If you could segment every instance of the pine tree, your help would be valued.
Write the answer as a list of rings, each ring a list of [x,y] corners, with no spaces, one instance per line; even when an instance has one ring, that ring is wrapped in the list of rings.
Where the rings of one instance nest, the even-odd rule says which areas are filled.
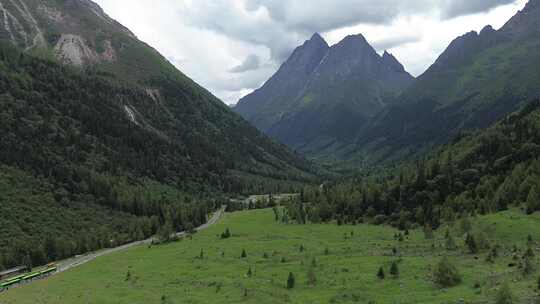
[[[291,272],[290,272],[287,279],[287,289],[293,289],[295,286],[295,278],[293,273]]]
[[[424,228],[424,233],[425,239],[433,239],[434,235],[433,234],[433,230],[430,224],[426,224]]]
[[[204,259],[204,253],[203,249],[201,249],[199,257],[201,260]]]
[[[465,243],[468,247],[469,250],[471,254],[475,254],[478,253],[478,247],[475,239],[473,235],[469,234],[468,234],[466,238]]]
[[[534,265],[531,257],[525,257],[523,261],[523,267],[522,265],[523,274],[525,275],[529,275],[533,273],[534,271]]]
[[[536,186],[532,187],[528,194],[526,204],[526,208],[527,214],[531,214],[539,210],[540,202],[540,196],[539,194]]]
[[[472,229],[472,225],[470,221],[469,216],[467,213],[464,213],[460,222],[460,228],[463,234],[464,233],[469,233]]]
[[[315,271],[314,267],[309,267],[307,275],[308,280],[308,284],[311,285],[315,285],[317,280],[316,277]]]
[[[395,262],[392,262],[390,270],[390,273],[394,278],[398,278],[399,276],[399,269],[397,263],[397,262],[393,261]]]
[[[32,271],[33,265],[32,266],[32,261],[29,254],[27,254],[23,257],[22,264],[27,267],[28,271]]]
[[[451,251],[456,249],[457,246],[452,235],[448,233],[446,237],[445,244],[446,249]]]
[[[535,256],[535,254],[532,248],[532,246],[531,248],[530,245],[525,253],[525,257],[528,258],[534,258]]]
[[[246,277],[251,277],[252,275],[252,269],[253,268],[249,267],[248,271],[246,275],[248,276]]]
[[[247,257],[247,253],[246,253],[245,249],[243,249],[241,254],[241,258],[246,258]]]
[[[380,280],[383,280],[385,277],[385,275],[383,267],[381,266],[378,271],[377,276]]]

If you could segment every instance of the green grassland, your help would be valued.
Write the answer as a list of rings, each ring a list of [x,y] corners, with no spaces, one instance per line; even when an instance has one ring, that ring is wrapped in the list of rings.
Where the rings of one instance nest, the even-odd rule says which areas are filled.
[[[524,253],[528,234],[536,241],[540,240],[540,214],[527,216],[517,210],[473,218],[473,231],[485,235],[492,245],[500,244],[499,256],[493,264],[486,261],[487,251],[474,255],[465,252],[460,224],[452,225],[450,230],[458,246],[458,250],[448,251],[444,248],[446,226],[436,231],[434,239],[427,240],[422,229],[414,230],[401,242],[394,237],[398,231],[390,227],[361,224],[352,226],[328,224],[318,225],[301,225],[276,223],[272,210],[258,210],[227,214],[218,224],[189,238],[171,244],[149,247],[143,246],[106,256],[67,272],[0,294],[0,304],[46,303],[281,303],[459,303],[463,298],[463,303],[491,303],[502,284],[509,283],[518,303],[531,303],[536,291],[539,272],[525,277],[519,268],[507,266],[514,262],[512,250],[515,244]],[[433,284],[432,271],[443,255],[448,255],[462,275],[462,283],[454,288],[443,289]],[[392,261],[398,261],[400,278],[392,278],[388,273]],[[294,273],[296,283],[293,289],[286,289],[288,273]],[[381,265],[387,273],[386,279],[380,281],[375,274]],[[308,272],[311,267],[316,278],[316,284],[308,284]],[[228,227],[233,236],[227,240],[218,237]],[[240,258],[243,250],[247,253],[247,258]],[[534,264],[538,269],[538,258],[534,258]],[[396,256],[392,252],[393,246],[398,250]],[[251,266],[252,276],[247,274]]]

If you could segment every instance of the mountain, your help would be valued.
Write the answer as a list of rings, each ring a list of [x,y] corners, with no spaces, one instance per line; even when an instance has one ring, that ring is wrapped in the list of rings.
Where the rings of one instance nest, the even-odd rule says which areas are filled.
[[[411,223],[416,223],[422,226],[428,225],[435,228],[454,220],[464,213],[488,214],[506,210],[510,207],[531,214],[540,210],[540,201],[537,194],[540,184],[540,98],[533,101],[523,101],[527,104],[518,111],[506,116],[488,128],[465,135],[432,151],[424,159],[385,168],[379,167],[369,173],[365,171],[358,177],[325,184],[325,189],[323,193],[316,187],[304,192],[304,203],[310,205],[318,220],[329,221],[339,220],[344,223],[351,222],[371,217],[374,222],[380,223],[384,222],[405,229]]]
[[[491,26],[486,26],[480,33],[470,32],[454,40],[429,69],[408,89],[397,99],[399,102],[380,113],[357,135],[356,148],[348,151],[344,158],[359,160],[381,161],[396,160],[419,153],[439,144],[444,143],[465,130],[484,128],[523,105],[522,101],[531,99],[540,95],[540,50],[540,5],[538,0],[531,0],[523,10],[519,12],[500,29],[495,31]]]
[[[280,144],[270,140],[215,97],[179,71],[156,51],[136,38],[130,31],[106,15],[100,7],[88,0],[0,0],[0,142],[0,237],[0,268],[16,265],[29,260],[38,265],[49,260],[147,237],[163,227],[177,230],[188,229],[205,221],[207,212],[227,202],[220,194],[290,191],[300,185],[317,181],[312,165]]]
[[[383,56],[378,55],[362,35],[349,36],[330,48],[319,34],[315,34],[312,38],[296,49],[288,59],[272,77],[259,89],[240,100],[234,110],[267,134],[297,150],[313,156],[325,153],[331,153],[334,149],[352,142],[356,133],[369,119],[381,111],[399,93],[413,83],[414,79],[392,55],[385,52]]]

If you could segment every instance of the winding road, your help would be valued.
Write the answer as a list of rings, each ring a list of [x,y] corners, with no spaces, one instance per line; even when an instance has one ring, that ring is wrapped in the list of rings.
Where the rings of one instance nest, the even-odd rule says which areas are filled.
[[[153,236],[152,238],[140,241],[129,243],[118,247],[106,249],[78,256],[72,258],[57,262],[58,271],[54,273],[54,275],[68,270],[82,265],[91,261],[99,257],[140,245],[147,245],[152,243],[155,239]],[[195,229],[196,231],[200,231],[205,229],[217,223],[222,216],[225,210],[225,206],[221,208],[212,215],[208,222],[200,226]],[[182,237],[186,235],[186,232],[175,233],[177,237]]]

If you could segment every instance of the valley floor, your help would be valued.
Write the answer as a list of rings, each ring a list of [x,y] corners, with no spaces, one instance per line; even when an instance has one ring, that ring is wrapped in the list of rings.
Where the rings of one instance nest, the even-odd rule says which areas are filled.
[[[486,262],[487,251],[474,255],[466,253],[460,228],[456,225],[450,228],[458,246],[457,251],[444,250],[446,228],[436,231],[434,239],[426,240],[422,230],[414,230],[401,242],[394,237],[398,231],[390,227],[369,225],[339,226],[331,224],[311,225],[288,225],[275,222],[273,210],[258,210],[227,214],[220,223],[179,242],[158,246],[139,246],[104,256],[79,267],[40,281],[0,294],[0,304],[52,303],[294,303],[491,303],[502,284],[507,281],[519,303],[530,303],[537,290],[539,271],[525,277],[518,267],[508,267],[514,263],[512,248],[516,245],[524,253],[528,234],[536,241],[540,241],[540,214],[527,216],[516,210],[476,218],[472,220],[474,229],[483,234],[494,244],[501,245],[499,257],[492,263]],[[462,283],[455,288],[439,289],[433,282],[433,269],[443,255],[449,255],[463,277]],[[393,260],[399,263],[400,278],[392,278],[387,274]],[[287,278],[291,271],[295,277],[295,288],[287,289]],[[383,280],[377,279],[377,271],[382,265],[388,276]],[[232,238],[223,239],[219,237],[229,227]],[[394,247],[398,250],[395,256],[392,251]],[[246,258],[240,257],[245,249]],[[538,258],[534,264],[538,268]]]

